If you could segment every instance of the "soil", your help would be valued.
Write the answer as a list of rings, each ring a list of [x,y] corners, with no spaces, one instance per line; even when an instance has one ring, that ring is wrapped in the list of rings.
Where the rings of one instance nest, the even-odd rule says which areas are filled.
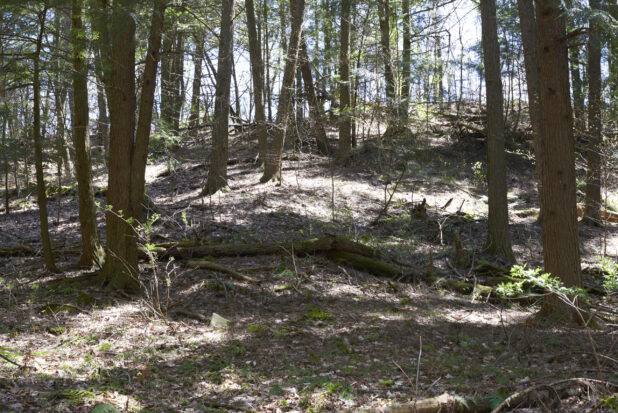
[[[0,256],[0,411],[85,412],[104,401],[123,411],[156,412],[247,411],[333,411],[386,406],[449,392],[464,396],[491,397],[498,403],[513,392],[571,377],[587,377],[618,382],[618,297],[590,295],[592,309],[602,322],[598,330],[537,323],[538,302],[488,299],[454,293],[421,279],[401,281],[387,280],[331,262],[324,255],[297,256],[290,254],[216,259],[217,263],[258,278],[261,284],[249,284],[209,270],[189,269],[176,260],[141,264],[145,295],[133,298],[88,282],[56,282],[86,273],[75,266],[80,254],[76,195],[50,197],[50,225],[56,258],[63,275],[45,273],[40,255]],[[485,150],[483,140],[471,135],[456,136],[437,121],[430,134],[413,131],[395,142],[394,150],[381,145],[375,136],[359,141],[352,167],[341,168],[312,149],[310,142],[294,142],[283,163],[283,183],[259,184],[260,169],[254,160],[254,136],[245,130],[232,138],[229,188],[211,197],[200,196],[207,172],[208,136],[187,140],[168,155],[154,152],[147,173],[148,193],[159,216],[151,232],[142,236],[143,243],[188,239],[208,243],[278,241],[340,234],[377,248],[398,262],[428,267],[431,255],[435,268],[448,279],[474,275],[473,266],[482,260],[504,264],[482,253],[487,209],[484,182]],[[543,263],[534,170],[528,147],[520,142],[511,146],[507,158],[512,243],[518,263],[538,268]],[[0,216],[0,246],[40,246],[36,199],[22,195],[9,215]],[[599,271],[594,271],[604,248],[610,256],[618,252],[618,224],[597,227],[580,226],[585,284],[600,289]],[[589,411],[608,395],[597,388],[581,394],[574,392],[552,411]],[[455,230],[472,256],[469,268],[454,268],[452,247]],[[404,169],[404,173],[386,213],[374,223]],[[225,326],[207,323],[215,312],[230,322]],[[543,411],[534,401],[528,406],[514,406],[516,411]],[[426,214],[416,215],[413,207],[425,199]],[[170,310],[163,317],[153,310],[159,305]],[[99,213],[99,228],[104,238],[104,215]],[[328,131],[334,143],[336,130]],[[103,174],[96,183],[105,186]]]

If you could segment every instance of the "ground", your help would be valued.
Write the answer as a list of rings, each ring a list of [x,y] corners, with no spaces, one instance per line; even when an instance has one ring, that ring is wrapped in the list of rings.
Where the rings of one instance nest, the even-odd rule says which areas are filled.
[[[216,259],[217,263],[260,279],[260,284],[246,283],[212,271],[189,269],[180,261],[141,264],[146,295],[137,298],[103,289],[99,284],[56,281],[85,273],[75,266],[80,253],[76,195],[50,198],[51,233],[61,275],[45,273],[40,256],[28,254],[0,257],[0,356],[0,411],[87,412],[104,401],[122,410],[147,412],[248,411],[335,411],[356,408],[371,408],[449,393],[501,400],[512,392],[570,377],[588,377],[618,382],[618,341],[616,297],[591,295],[592,308],[602,320],[599,330],[554,326],[534,321],[538,306],[533,302],[458,294],[422,279],[388,280],[334,263],[322,255],[297,256],[293,253]],[[255,137],[246,131],[236,133],[232,140],[229,188],[211,197],[200,196],[207,172],[208,151],[202,139],[187,139],[168,156],[153,152],[148,171],[148,191],[159,217],[150,233],[143,233],[142,244],[191,239],[207,244],[291,240],[339,233],[376,248],[396,261],[426,268],[432,260],[437,272],[448,278],[474,277],[473,267],[482,260],[503,263],[480,252],[486,231],[486,198],[484,194],[484,143],[478,136],[450,133],[437,121],[429,133],[412,132],[394,142],[395,151],[376,144],[376,137],[360,140],[352,167],[342,168],[313,152],[309,142],[290,149],[283,164],[283,183],[259,184],[260,171],[249,144]],[[526,142],[511,142],[507,158],[512,241],[518,263],[540,266],[542,258],[533,165]],[[40,248],[35,201],[23,196],[10,215],[0,217],[0,245]],[[581,226],[582,254],[586,285],[599,288],[598,272],[593,271],[605,247],[610,256],[618,252],[618,226],[609,224],[604,227]],[[563,399],[558,411],[589,411],[604,397],[598,388]],[[454,233],[459,231],[464,247],[473,252],[468,267],[456,269],[452,255]],[[229,321],[227,326],[207,323],[215,312]],[[374,223],[395,185],[397,189],[384,215]],[[426,214],[415,214],[414,206],[426,199]],[[170,312],[162,317],[152,310],[159,304]],[[518,411],[540,411],[538,406],[520,407]],[[104,214],[99,213],[100,228],[104,236]],[[102,175],[96,185],[106,185]]]

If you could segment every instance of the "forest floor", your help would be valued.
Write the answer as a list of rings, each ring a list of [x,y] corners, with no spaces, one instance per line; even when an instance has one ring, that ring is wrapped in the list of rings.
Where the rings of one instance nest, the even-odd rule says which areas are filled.
[[[497,402],[516,391],[566,378],[587,377],[618,382],[618,329],[616,297],[590,296],[594,309],[605,309],[599,330],[556,326],[537,322],[535,303],[458,294],[423,280],[392,281],[334,263],[322,255],[297,256],[289,254],[220,258],[215,262],[259,278],[260,284],[245,283],[208,270],[189,269],[180,262],[143,263],[142,274],[150,297],[136,299],[108,291],[95,284],[59,283],[53,280],[84,274],[76,265],[79,254],[78,214],[75,194],[50,199],[50,223],[60,275],[45,273],[40,255],[0,257],[0,411],[86,412],[102,401],[125,411],[154,412],[243,411],[335,411],[356,408],[374,408],[447,393],[491,398]],[[414,133],[395,139],[395,151],[386,151],[371,138],[359,143],[352,166],[344,169],[311,152],[308,144],[289,152],[283,163],[283,184],[259,184],[260,171],[248,149],[254,137],[240,132],[231,141],[230,189],[207,198],[200,195],[207,171],[208,150],[202,140],[188,139],[171,154],[175,162],[161,156],[148,167],[148,193],[161,216],[143,242],[198,240],[207,244],[295,240],[337,233],[379,249],[398,261],[426,267],[431,263],[447,278],[473,277],[475,264],[485,259],[501,265],[481,252],[486,232],[487,208],[484,184],[485,146],[479,136],[458,136],[437,121],[428,133]],[[510,145],[507,160],[512,242],[518,263],[536,267],[543,263],[533,163],[524,143]],[[40,249],[38,215],[34,200],[21,198],[10,215],[0,217],[0,248],[22,245]],[[582,258],[586,286],[600,286],[596,267],[605,244],[609,255],[618,254],[618,224],[602,227],[580,226]],[[600,389],[588,388],[584,394],[573,391],[558,405],[542,407],[554,411],[591,411],[604,397]],[[459,233],[464,247],[474,252],[468,268],[454,268],[452,254],[455,231]],[[152,310],[154,291],[151,280],[156,269],[161,305],[175,309],[166,317],[155,316]],[[402,176],[386,214],[374,225],[389,193]],[[214,312],[229,320],[227,327],[207,322]],[[426,214],[416,215],[412,209],[425,198]],[[519,412],[542,411],[533,405],[516,407]],[[181,314],[203,314],[205,322]],[[99,212],[99,226],[104,236],[104,216]]]

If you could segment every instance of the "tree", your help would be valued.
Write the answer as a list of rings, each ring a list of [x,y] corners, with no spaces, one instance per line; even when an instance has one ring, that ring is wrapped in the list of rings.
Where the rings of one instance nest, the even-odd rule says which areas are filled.
[[[601,116],[601,92],[602,88],[601,81],[601,38],[600,27],[597,16],[591,15],[588,48],[588,140],[586,151],[587,168],[585,196],[584,218],[589,222],[599,224],[601,217],[601,135],[602,131]],[[590,0],[590,7],[597,12],[601,9],[601,0]]]
[[[253,84],[253,93],[255,109],[255,114],[256,130],[258,142],[258,149],[260,162],[264,164],[268,149],[268,141],[264,97],[265,93],[264,82],[264,66],[262,58],[261,39],[257,31],[254,3],[253,0],[245,0],[245,9],[247,17],[247,24],[251,69]]]
[[[542,163],[543,156],[540,151],[541,147],[540,113],[539,98],[540,91],[538,65],[536,30],[536,19],[533,1],[521,0],[517,1],[520,23],[523,49],[524,51],[524,60],[527,88],[529,115],[533,133],[533,143],[534,147],[537,179],[537,190],[540,199],[542,198],[540,194],[542,190]]]
[[[196,30],[193,36],[195,45],[195,50],[193,58],[194,68],[191,103],[190,110],[189,125],[193,131],[193,137],[198,135],[200,104],[200,94],[202,71],[202,66],[204,50],[204,36],[201,30]]]
[[[102,34],[109,40],[109,49],[105,51],[109,73],[105,77],[108,84],[110,116],[110,156],[108,186],[108,211],[106,215],[107,241],[107,256],[102,275],[107,283],[113,288],[136,292],[139,288],[137,257],[137,235],[132,223],[137,223],[141,218],[141,204],[144,194],[144,179],[158,61],[164,13],[166,5],[166,0],[155,0],[144,71],[139,111],[139,122],[135,131],[136,120],[135,115],[136,105],[135,82],[135,23],[131,15],[133,2],[129,0],[120,0],[112,5],[108,32]]]
[[[213,143],[210,160],[210,166],[205,190],[205,194],[213,194],[227,185],[228,139],[231,79],[233,67],[233,30],[234,0],[224,0],[222,4],[219,43],[215,104],[212,137]]]
[[[267,182],[274,179],[281,181],[281,175],[280,171],[283,148],[288,125],[290,108],[293,92],[292,88],[295,74],[299,48],[302,32],[302,25],[304,18],[305,4],[304,0],[290,0],[291,4],[292,25],[290,38],[288,42],[283,76],[277,110],[277,117],[272,140],[264,168],[264,172],[260,180],[262,182]]]
[[[390,136],[394,131],[393,127],[397,128],[398,118],[398,109],[396,100],[395,81],[394,73],[390,48],[390,26],[389,22],[391,14],[389,0],[379,0],[378,5],[380,32],[380,40],[386,86],[386,93],[388,116],[388,128],[385,135]]]
[[[569,89],[568,55],[565,17],[564,12],[555,0],[537,0],[536,5],[537,27],[537,51],[539,60],[541,153],[543,157],[542,162],[542,190],[541,194],[542,236],[545,271],[561,279],[566,287],[581,286],[581,273],[576,202],[575,154],[571,103]],[[554,303],[549,303],[548,307],[555,307]]]
[[[481,0],[480,4],[482,25],[482,41],[485,72],[487,103],[487,123],[488,195],[489,206],[488,219],[488,233],[485,245],[486,249],[490,252],[504,257],[511,262],[514,258],[510,241],[508,215],[505,154],[504,149],[504,130],[503,102],[500,59],[500,51],[498,41],[495,0]]]
[[[48,226],[47,195],[44,177],[43,162],[41,128],[41,113],[40,102],[41,98],[40,87],[40,58],[45,30],[48,7],[46,3],[41,10],[37,14],[39,25],[39,29],[36,41],[36,47],[33,56],[33,131],[33,135],[35,155],[35,163],[37,187],[37,201],[39,206],[40,228],[43,251],[43,255],[46,269],[51,272],[58,272],[54,260]]]
[[[72,0],[72,21],[73,95],[74,103],[73,132],[76,155],[76,171],[78,186],[79,212],[80,228],[82,240],[82,253],[78,264],[83,266],[102,265],[104,261],[104,251],[100,243],[97,227],[91,166],[90,140],[88,130],[88,122],[89,114],[87,80],[88,70],[85,60],[86,52],[86,37],[82,19],[84,0]]]
[[[411,44],[410,21],[410,7],[409,0],[402,0],[402,17],[403,39],[402,62],[403,65],[402,70],[402,90],[401,92],[402,96],[400,113],[403,124],[407,123],[410,98],[411,57]]]
[[[339,77],[340,110],[339,129],[339,151],[338,155],[339,159],[342,163],[348,163],[351,154],[352,144],[351,136],[350,95],[350,28],[351,0],[343,0],[341,3],[340,48]]]

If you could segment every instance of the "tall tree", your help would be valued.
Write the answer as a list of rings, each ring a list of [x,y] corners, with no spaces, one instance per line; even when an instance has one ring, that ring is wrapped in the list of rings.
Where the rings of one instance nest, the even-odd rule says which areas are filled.
[[[45,31],[48,8],[46,3],[42,10],[37,13],[39,28],[38,34],[36,40],[36,47],[33,56],[33,133],[35,156],[35,163],[37,187],[37,201],[39,206],[40,228],[43,251],[43,255],[46,269],[51,272],[58,272],[54,260],[48,226],[47,195],[45,185],[43,165],[42,140],[41,133],[41,109],[40,102],[41,98],[40,85],[40,58]]]
[[[310,124],[316,139],[317,148],[320,153],[324,155],[330,155],[331,150],[322,119],[323,116],[322,109],[318,101],[314,85],[313,78],[310,66],[305,39],[301,39],[301,47],[299,53],[299,59],[305,92],[309,105],[309,110]]]
[[[391,55],[390,44],[390,18],[391,14],[390,5],[390,0],[378,0],[378,6],[381,50],[384,67],[384,73],[386,85],[386,93],[388,116],[388,128],[385,135],[390,136],[394,131],[393,127],[397,128],[398,122],[398,107],[396,99],[395,79]]]
[[[539,99],[540,90],[538,64],[536,30],[536,19],[533,1],[523,0],[517,2],[520,21],[521,32],[524,55],[524,63],[527,87],[528,103],[528,108],[533,134],[533,143],[535,154],[535,159],[537,179],[537,190],[541,199],[540,193],[542,189],[542,166],[541,164],[543,157],[540,152],[541,148],[540,112]]]
[[[305,0],[290,0],[291,6],[292,24],[290,37],[287,50],[283,76],[277,109],[277,117],[272,140],[264,168],[264,173],[260,180],[261,182],[265,182],[275,179],[281,181],[281,173],[280,173],[282,153],[289,120],[289,115],[293,92],[292,88],[293,84],[302,32],[302,26],[304,18],[305,8]]]
[[[112,5],[109,32],[103,34],[109,39],[109,48],[106,52],[106,61],[115,63],[109,66],[109,74],[105,76],[109,85],[110,131],[110,160],[108,184],[108,207],[112,208],[106,213],[107,245],[107,257],[102,273],[105,281],[113,288],[135,292],[139,289],[137,258],[137,234],[131,224],[141,219],[141,204],[144,194],[144,178],[153,102],[164,12],[167,0],[155,0],[143,78],[139,112],[139,122],[135,131],[136,120],[135,67],[135,23],[131,14],[134,4],[129,0],[120,0]]]
[[[245,0],[245,9],[247,17],[247,23],[250,59],[253,84],[255,112],[256,130],[258,142],[258,149],[260,162],[264,163],[266,155],[268,151],[268,143],[264,97],[265,93],[264,80],[264,66],[262,58],[261,39],[257,29],[254,4],[253,0]]]
[[[104,261],[104,251],[100,243],[97,227],[91,166],[90,140],[88,128],[89,111],[87,82],[88,68],[85,61],[86,51],[86,34],[82,19],[84,0],[72,0],[72,27],[73,93],[74,105],[73,128],[76,156],[76,171],[78,187],[79,211],[80,228],[82,241],[82,253],[78,264],[83,266],[102,265]]]
[[[196,30],[193,36],[195,45],[195,49],[193,58],[194,68],[191,103],[189,121],[189,125],[192,129],[193,136],[197,136],[199,123],[200,101],[200,92],[201,86],[202,68],[204,49],[204,36],[201,30]]]
[[[213,194],[227,185],[228,140],[229,128],[230,96],[231,81],[233,66],[233,30],[234,0],[223,0],[222,5],[219,40],[218,63],[216,81],[215,104],[212,137],[213,143],[210,160],[210,167],[205,190],[205,194]]]
[[[509,233],[505,154],[504,149],[504,137],[505,133],[503,111],[503,101],[500,58],[500,52],[498,40],[496,16],[496,5],[495,0],[480,0],[481,13],[483,57],[485,69],[485,79],[487,102],[487,132],[488,186],[488,199],[489,203],[488,222],[488,233],[485,245],[486,249],[493,254],[500,255],[509,260],[514,258],[511,246]]]
[[[402,69],[402,89],[401,94],[402,96],[400,113],[403,124],[407,123],[410,98],[410,87],[411,65],[411,43],[410,20],[410,7],[409,0],[402,0],[402,26],[403,32]]]
[[[572,112],[570,99],[566,27],[564,11],[555,0],[537,0],[536,5],[537,27],[537,51],[539,60],[541,149],[543,170],[542,175],[543,182],[541,194],[542,231],[544,262],[545,271],[561,279],[566,286],[581,286],[581,273],[576,200],[575,155]],[[555,303],[550,302],[547,308],[555,308]]]
[[[591,15],[588,48],[588,142],[586,150],[587,171],[586,178],[585,201],[584,216],[587,221],[599,224],[601,217],[601,135],[602,131],[601,116],[601,92],[602,88],[601,81],[601,41],[600,24],[596,15]],[[595,11],[599,11],[602,5],[600,0],[590,0],[590,6]]]
[[[352,144],[351,135],[350,96],[350,32],[351,0],[342,0],[341,6],[340,43],[339,82],[340,108],[339,131],[339,150],[338,157],[341,163],[348,163],[351,154]]]

